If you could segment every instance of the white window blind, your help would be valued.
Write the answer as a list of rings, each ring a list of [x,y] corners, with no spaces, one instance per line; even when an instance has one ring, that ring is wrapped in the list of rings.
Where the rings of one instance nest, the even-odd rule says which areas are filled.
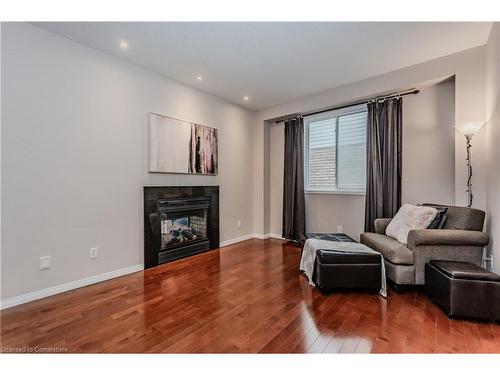
[[[309,187],[316,190],[328,189],[336,184],[336,126],[335,119],[328,119],[323,121],[311,122],[309,125],[309,159]]]
[[[338,118],[338,168],[337,185],[339,189],[353,189],[357,190],[364,189],[366,185],[366,144],[367,136],[366,132],[367,114],[366,112],[357,113],[340,116]]]
[[[305,165],[306,191],[345,192],[364,192],[366,183],[366,130],[367,116],[366,107],[356,108],[340,111],[334,111],[318,116],[305,117],[306,133],[306,139],[305,151],[306,161]]]

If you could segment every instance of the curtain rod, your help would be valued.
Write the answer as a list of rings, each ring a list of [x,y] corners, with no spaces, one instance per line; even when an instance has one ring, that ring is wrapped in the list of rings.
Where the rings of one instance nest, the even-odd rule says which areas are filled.
[[[346,108],[368,103],[372,101],[382,101],[393,98],[398,97],[415,94],[417,94],[421,91],[417,89],[410,89],[412,90],[400,93],[395,93],[384,96],[377,97],[340,106],[328,108],[322,110],[311,112],[289,117],[289,118],[293,118],[303,116],[309,116],[323,113],[335,110]],[[275,123],[279,123],[284,121],[288,118],[284,118],[275,122]]]

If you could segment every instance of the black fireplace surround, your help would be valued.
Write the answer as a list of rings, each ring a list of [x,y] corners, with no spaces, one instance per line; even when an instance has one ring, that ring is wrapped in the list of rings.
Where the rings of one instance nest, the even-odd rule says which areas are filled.
[[[150,268],[160,264],[189,256],[219,247],[219,186],[153,186],[144,188],[144,256],[145,268]]]

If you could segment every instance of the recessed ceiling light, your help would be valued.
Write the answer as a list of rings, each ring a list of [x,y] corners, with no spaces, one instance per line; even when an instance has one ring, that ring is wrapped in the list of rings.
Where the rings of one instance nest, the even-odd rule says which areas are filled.
[[[249,98],[248,96],[244,96],[244,98],[243,98],[246,102],[247,100],[248,102]]]
[[[197,80],[202,81],[203,80],[203,76],[200,75],[196,77]]]
[[[128,47],[128,42],[124,40],[120,41],[120,47],[123,49],[127,49]]]

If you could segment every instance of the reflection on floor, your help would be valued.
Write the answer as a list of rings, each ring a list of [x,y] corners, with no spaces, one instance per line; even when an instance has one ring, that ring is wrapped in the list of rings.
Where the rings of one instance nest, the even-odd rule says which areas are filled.
[[[450,320],[420,292],[413,291],[400,295],[390,291],[388,299],[362,292],[339,292],[325,297],[310,286],[298,270],[300,247],[270,238],[266,240],[251,240],[140,272],[2,311],[1,331],[3,348],[38,347],[46,351],[93,352],[245,352],[313,353],[448,352],[500,352],[500,325],[473,321]]]

